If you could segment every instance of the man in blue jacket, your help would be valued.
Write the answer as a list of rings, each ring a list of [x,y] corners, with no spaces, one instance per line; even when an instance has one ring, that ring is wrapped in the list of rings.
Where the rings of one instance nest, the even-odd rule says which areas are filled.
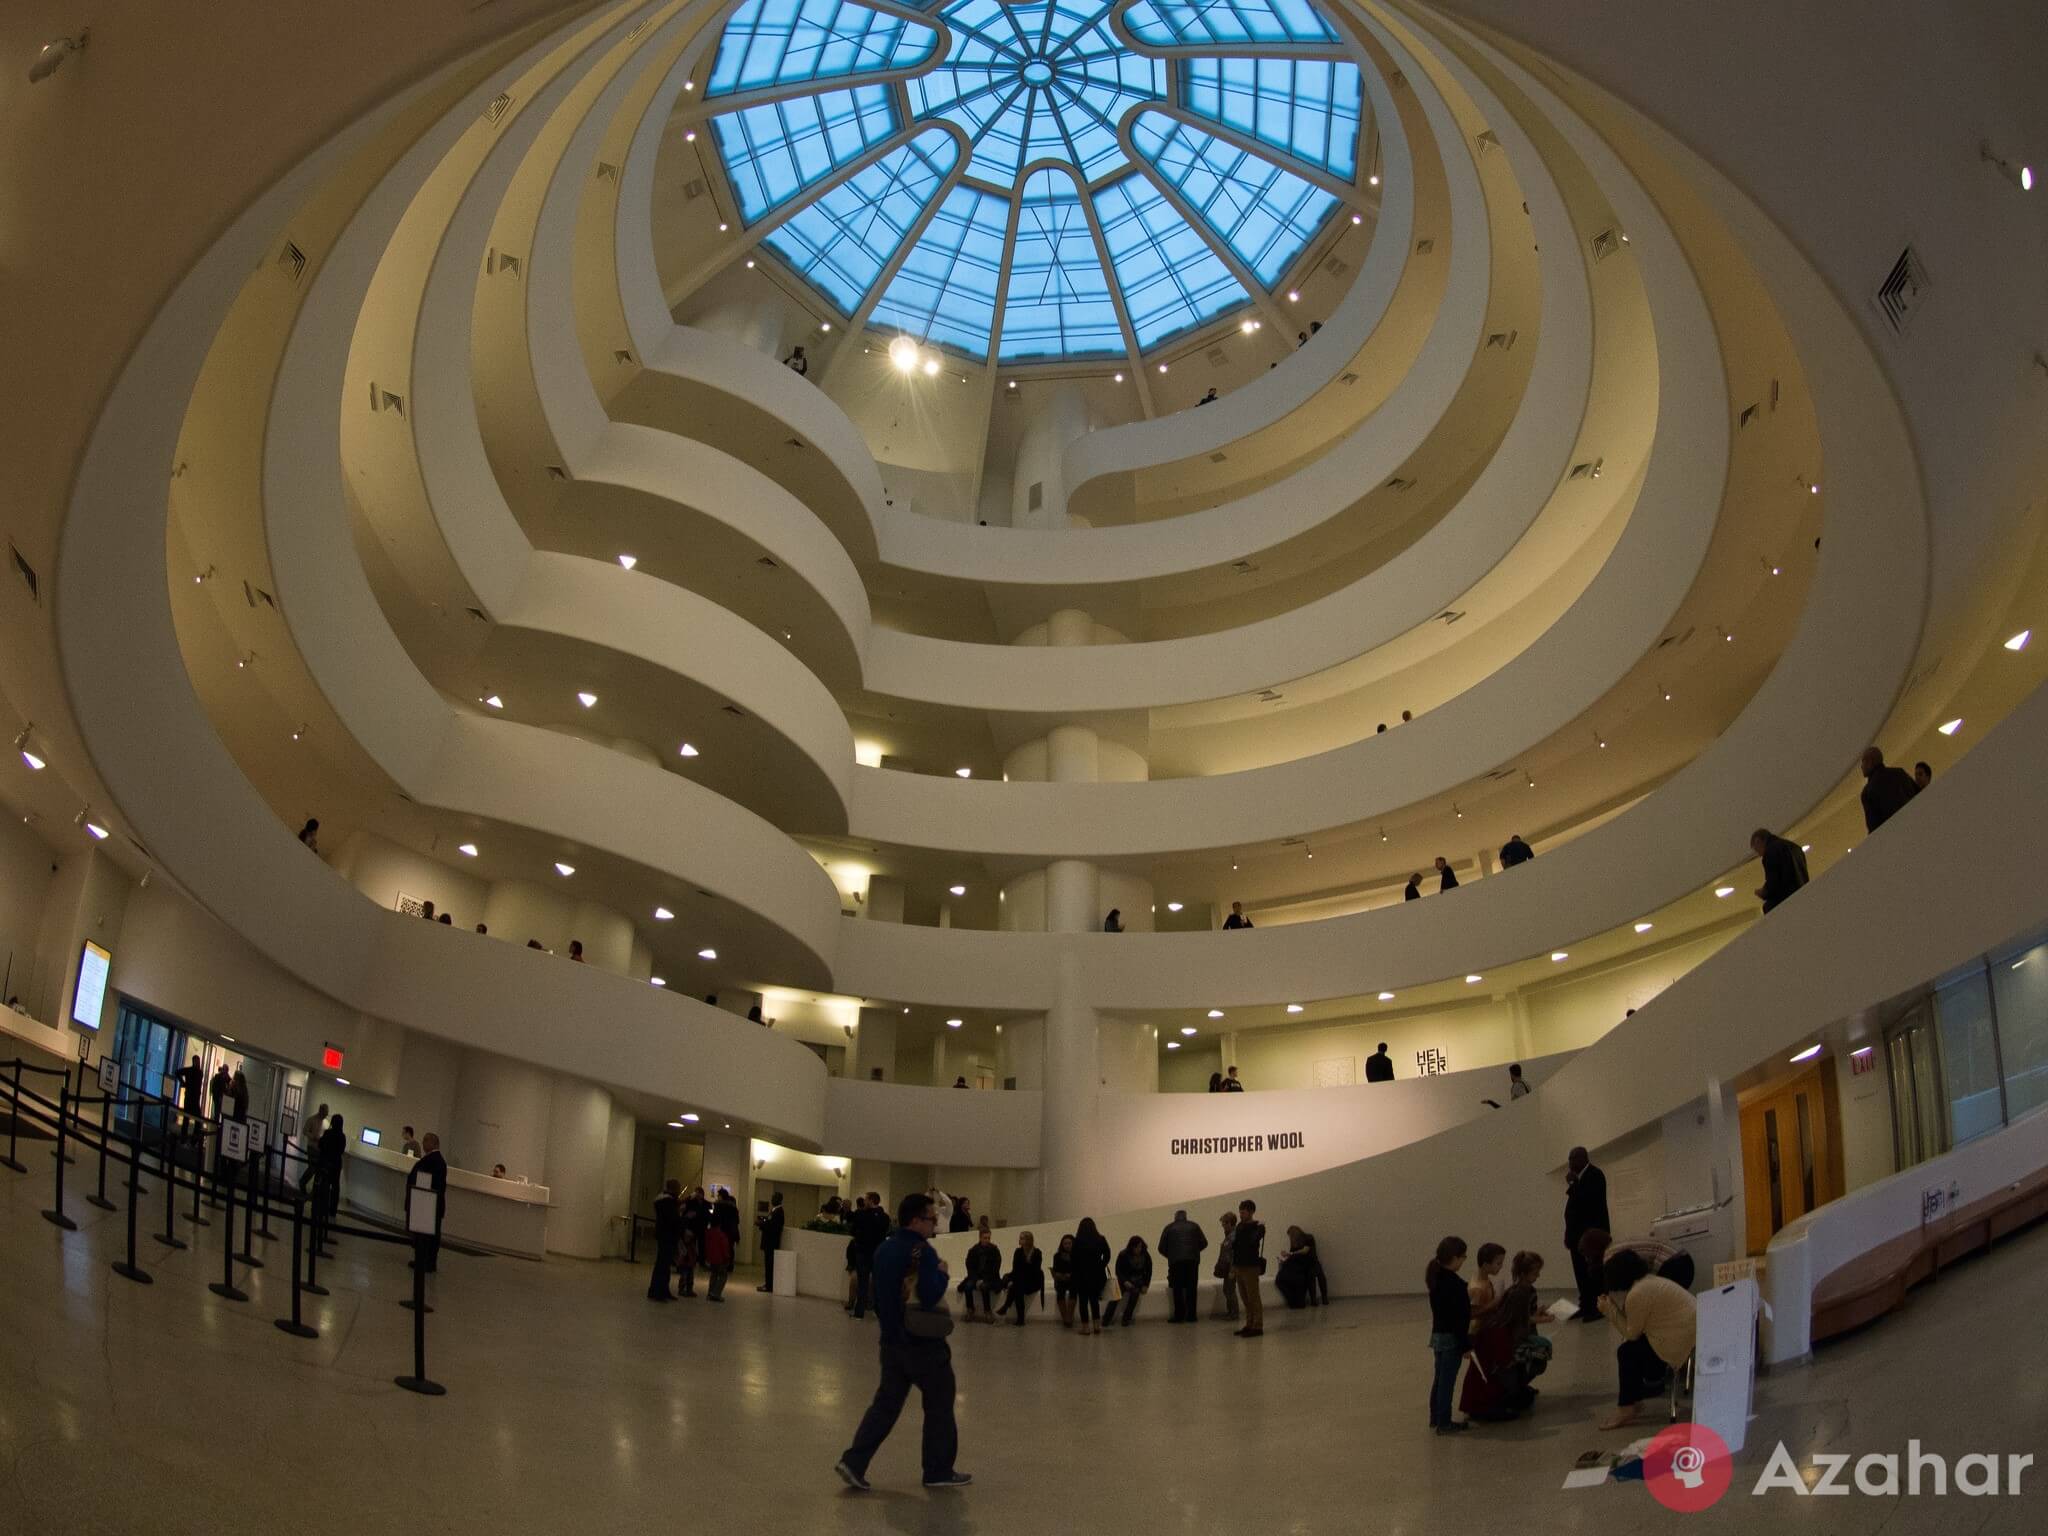
[[[934,1201],[924,1192],[905,1196],[899,1207],[898,1226],[876,1252],[873,1263],[873,1294],[880,1331],[881,1383],[849,1446],[834,1468],[850,1489],[868,1490],[867,1467],[894,1426],[913,1385],[923,1400],[923,1482],[927,1488],[958,1488],[971,1482],[970,1476],[954,1469],[958,1438],[954,1414],[955,1380],[945,1340],[917,1337],[906,1330],[905,1281],[914,1274],[915,1305],[929,1309],[943,1301],[948,1290],[947,1267],[929,1245],[938,1225]]]

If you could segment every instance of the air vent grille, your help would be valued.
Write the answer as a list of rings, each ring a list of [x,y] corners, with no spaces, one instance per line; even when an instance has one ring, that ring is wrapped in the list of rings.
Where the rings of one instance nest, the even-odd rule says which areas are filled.
[[[509,91],[499,93],[488,105],[483,115],[484,122],[494,125],[498,124],[510,109],[514,98]]]
[[[764,555],[756,558],[756,565],[771,570],[779,569],[778,562],[770,556]]]
[[[1350,271],[1350,264],[1341,258],[1331,255],[1322,264],[1322,270],[1336,277],[1342,277]]]
[[[287,240],[278,256],[277,265],[286,275],[289,281],[296,285],[304,274],[307,264],[307,256],[295,243]]]
[[[1877,307],[1894,334],[1903,336],[1930,293],[1931,282],[1925,266],[1915,248],[1909,244],[1902,251],[1874,297]]]
[[[1620,243],[1617,232],[1611,227],[1595,235],[1590,246],[1595,263],[1603,261],[1618,252]]]
[[[1425,255],[1433,253],[1434,247],[1434,240],[1431,236],[1418,240],[1415,249],[1417,255]]]
[[[1219,464],[1227,461],[1227,454],[1219,451],[1210,455],[1210,462]]]
[[[39,581],[36,573],[16,547],[10,543],[10,552],[14,567],[28,589],[33,600],[39,602]]]
[[[1387,481],[1384,488],[1398,493],[1407,491],[1413,488],[1416,482],[1413,478],[1408,477],[1394,476]]]
[[[686,201],[694,200],[706,194],[707,184],[703,178],[693,178],[686,181],[683,186],[684,197]]]
[[[722,706],[722,712],[737,719],[748,719],[746,712],[734,704],[728,703]]]
[[[1221,347],[1211,347],[1205,355],[1211,367],[1222,367],[1228,362],[1227,356]]]

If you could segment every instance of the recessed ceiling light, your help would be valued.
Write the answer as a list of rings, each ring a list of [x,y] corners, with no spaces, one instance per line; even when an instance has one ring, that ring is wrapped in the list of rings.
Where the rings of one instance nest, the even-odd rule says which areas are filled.
[[[556,861],[554,867],[562,877],[572,877],[575,873],[575,867],[565,862]]]
[[[1298,290],[1290,290],[1287,294],[1287,299],[1290,303],[1299,301],[1300,295]]]
[[[1007,388],[1014,391],[1018,386],[1017,381],[1013,379],[1007,382]]]
[[[697,135],[694,129],[686,131],[684,136],[685,142],[694,142]]]
[[[2004,642],[2004,648],[2013,652],[2018,652],[2025,649],[2030,638],[2031,629],[2024,629]]]
[[[1723,885],[1716,888],[1714,894],[1717,899],[1724,899],[1734,893],[1734,886]]]
[[[1225,1017],[1225,1011],[1213,1008],[1207,1011],[1207,1017],[1211,1019],[1219,1019]]]
[[[500,709],[504,708],[501,697],[494,694],[484,697],[481,701],[488,707],[495,709]]]
[[[458,846],[458,852],[469,857],[477,857],[479,851],[475,843],[465,843]]]
[[[1653,924],[1649,921],[1639,921],[1634,924],[1634,931],[1638,934],[1651,931]]]
[[[1865,1056],[1871,1053],[1874,1047],[1867,1045],[1851,1051],[1851,1056],[1860,1057]]]
[[[699,756],[699,750],[687,741],[682,743],[679,749],[679,756],[686,758],[693,758]]]
[[[1467,984],[1477,984],[1483,980],[1483,975],[1479,973],[1471,973],[1466,975],[1464,979]]]
[[[350,1080],[342,1077],[337,1077],[333,1080],[339,1085],[344,1086],[350,1086]]]
[[[666,983],[665,978],[658,976],[650,976],[650,984],[655,987],[665,987]]]
[[[1113,377],[1113,382],[1120,384],[1125,381],[1123,372],[1116,372]]]
[[[1383,1001],[1393,1001],[1396,995],[1393,991],[1382,991],[1378,993],[1378,1000]]]
[[[829,333],[832,329],[832,325],[830,321],[821,322],[820,329],[822,333]]]
[[[1964,722],[1961,716],[1946,722],[1937,728],[1940,734],[1947,736],[1953,736],[1961,727]]]
[[[1197,1026],[1182,1026],[1179,1031],[1182,1036],[1189,1037],[1196,1035],[1199,1032]]]
[[[955,896],[965,896],[967,888],[963,885],[956,884],[949,887],[949,893]]]
[[[88,821],[85,825],[85,830],[97,840],[105,840],[109,835],[108,830],[96,823]]]
[[[686,91],[694,91],[694,81],[690,79],[686,79],[683,88]]]
[[[1796,1063],[1811,1059],[1819,1054],[1823,1048],[1822,1043],[1817,1043],[1795,1054],[1790,1058],[1791,1062]]]
[[[1163,375],[1168,372],[1168,365],[1163,362],[1157,365],[1157,372]]]
[[[1240,328],[1241,334],[1250,335],[1258,328],[1257,323],[1248,319],[1240,323]]]
[[[1177,1041],[1168,1041],[1166,1044],[1166,1049],[1171,1050],[1176,1050],[1181,1048],[1181,1042]]]
[[[964,1021],[959,1018],[950,1018],[945,1021],[946,1027],[953,1029],[957,1029],[963,1026]]]
[[[1553,962],[1562,962],[1568,958],[1568,952],[1560,950],[1552,952],[1550,957]]]
[[[889,358],[898,371],[908,374],[914,371],[919,361],[919,353],[916,344],[908,337],[899,335],[891,341],[887,350]]]
[[[1296,1003],[1291,1003],[1286,1006],[1286,1012],[1290,1014],[1298,1014],[1304,1011],[1303,1005]]]
[[[220,1037],[223,1042],[232,1043],[236,1043],[236,1037],[229,1035],[223,1033]]]
[[[725,222],[721,222],[718,227],[721,233],[729,231],[729,224]]]
[[[630,554],[621,553],[617,558],[618,562],[624,569],[633,570],[637,564],[637,557]]]
[[[745,267],[750,270],[755,268],[756,262],[751,258],[746,260]]]
[[[713,948],[703,948],[698,953],[698,958],[708,961],[714,961],[718,959],[717,951]]]
[[[588,691],[579,691],[577,697],[580,703],[586,708],[594,707],[598,700],[598,696]]]
[[[972,773],[971,768],[963,766],[955,769],[955,776],[964,779],[970,778]]]
[[[1810,852],[1812,845],[1810,844],[1801,844],[1801,852]]]
[[[672,911],[663,906],[656,906],[653,915],[656,921],[668,921],[673,919],[674,915]]]
[[[1817,484],[1809,484],[1809,493],[1816,496],[1820,490]]]
[[[668,1124],[670,1128],[683,1128],[683,1122],[679,1119],[675,1120],[671,1120]]]
[[[697,1123],[701,1117],[695,1113],[683,1113],[679,1117],[684,1123]]]
[[[1378,173],[1372,173],[1368,179],[1368,184],[1372,186],[1378,186],[1380,183],[1380,177]]]
[[[1176,913],[1183,910],[1183,903],[1176,901],[1171,901],[1167,904],[1167,908],[1170,913]]]
[[[33,771],[41,771],[46,767],[45,760],[25,747],[21,753],[22,758],[26,765]]]

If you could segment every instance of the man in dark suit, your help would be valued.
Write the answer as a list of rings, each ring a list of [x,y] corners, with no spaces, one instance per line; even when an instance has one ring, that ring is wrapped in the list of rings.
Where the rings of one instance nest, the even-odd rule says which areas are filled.
[[[1591,1164],[1586,1147],[1573,1147],[1568,1155],[1564,1238],[1571,1257],[1578,1290],[1579,1309],[1573,1319],[1577,1321],[1599,1320],[1600,1272],[1598,1266],[1589,1262],[1580,1250],[1580,1240],[1593,1229],[1613,1231],[1608,1209],[1606,1180],[1603,1171]]]
[[[1908,803],[1920,790],[1913,777],[1900,767],[1886,765],[1880,748],[1871,745],[1862,752],[1860,764],[1865,783],[1860,794],[1867,832],[1874,832]]]
[[[441,1152],[437,1134],[429,1132],[422,1142],[423,1151],[408,1174],[406,1193],[406,1215],[410,1227],[411,1207],[415,1191],[431,1192],[435,1201],[435,1228],[433,1234],[416,1236],[416,1262],[426,1274],[436,1273],[440,1240],[440,1229],[445,1213],[448,1164]]]
[[[1368,1083],[1393,1081],[1395,1076],[1394,1069],[1388,1051],[1388,1043],[1380,1042],[1375,1053],[1365,1059],[1365,1078]]]
[[[773,1287],[775,1254],[779,1246],[785,1223],[782,1194],[778,1191],[771,1194],[770,1211],[756,1220],[761,1233],[761,1245],[764,1261],[765,1281],[757,1290],[761,1292],[772,1292]]]
[[[889,1234],[890,1223],[878,1192],[869,1192],[850,1222],[855,1247],[856,1295],[852,1316],[857,1319],[864,1318],[868,1307],[873,1303],[872,1288],[873,1265],[876,1253]]]
[[[681,1238],[681,1185],[679,1180],[669,1179],[653,1203],[656,1255],[648,1291],[648,1300],[666,1303],[672,1299],[669,1288],[671,1271],[674,1265]]]
[[[1423,876],[1418,872],[1411,875],[1404,889],[1404,900],[1421,900],[1420,881]]]
[[[1511,834],[1510,839],[1500,848],[1499,861],[1503,870],[1532,860],[1535,856],[1532,848],[1517,834]]]
[[[1762,902],[1762,911],[1767,914],[1808,882],[1809,875],[1804,853],[1800,846],[1758,827],[1752,834],[1750,847],[1762,863],[1765,880],[1755,893]]]
[[[317,1174],[316,1192],[326,1221],[331,1223],[338,1213],[342,1172],[347,1145],[342,1116],[336,1113],[330,1117],[319,1139],[316,1158]]]
[[[1200,1256],[1207,1246],[1206,1235],[1199,1225],[1189,1220],[1185,1210],[1177,1210],[1174,1219],[1163,1230],[1158,1241],[1158,1252],[1168,1265],[1168,1281],[1172,1304],[1171,1323],[1192,1323],[1198,1320],[1196,1292],[1199,1280],[1198,1272]]]
[[[1458,887],[1459,882],[1447,859],[1438,855],[1435,860],[1435,866],[1440,878],[1439,893],[1443,893]]]

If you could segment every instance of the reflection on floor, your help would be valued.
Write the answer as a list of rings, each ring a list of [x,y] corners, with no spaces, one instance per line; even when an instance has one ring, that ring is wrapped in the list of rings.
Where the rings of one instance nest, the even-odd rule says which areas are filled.
[[[645,1273],[622,1265],[445,1260],[429,1334],[429,1370],[449,1395],[420,1399],[390,1384],[410,1364],[409,1278],[400,1249],[348,1241],[320,1276],[334,1294],[307,1306],[321,1338],[297,1342],[271,1327],[288,1308],[288,1261],[245,1275],[246,1306],[207,1293],[221,1266],[217,1224],[193,1251],[163,1251],[145,1214],[140,1258],[157,1282],[141,1288],[111,1275],[125,1220],[83,1204],[91,1183],[74,1178],[68,1205],[80,1230],[62,1234],[36,1215],[49,1201],[46,1148],[34,1147],[27,1178],[0,1171],[0,1532],[193,1533],[278,1527],[299,1536],[655,1530],[1098,1533],[1632,1532],[1668,1518],[1638,1483],[1567,1493],[1559,1486],[1580,1451],[1627,1441],[1590,1428],[1613,1389],[1605,1327],[1565,1326],[1534,1417],[1444,1440],[1426,1434],[1427,1312],[1417,1299],[1351,1302],[1318,1313],[1269,1308],[1264,1339],[1238,1341],[1221,1322],[1170,1332],[1157,1296],[1138,1326],[1081,1339],[1038,1312],[1026,1329],[965,1327],[955,1337],[966,1492],[929,1495],[917,1486],[915,1405],[874,1465],[872,1495],[845,1492],[830,1471],[873,1387],[872,1323],[855,1325],[830,1303],[759,1296],[737,1275],[726,1304],[645,1302]],[[2048,1415],[2048,1236],[2036,1231],[1945,1275],[1894,1318],[1762,1383],[1750,1448],[1729,1495],[1693,1528],[1967,1533],[2040,1530],[2048,1473],[2029,1472],[2022,1498],[1818,1499],[1748,1491],[1780,1439],[1806,1467],[1813,1452],[1904,1452],[1909,1437],[1948,1455],[2039,1450]]]

